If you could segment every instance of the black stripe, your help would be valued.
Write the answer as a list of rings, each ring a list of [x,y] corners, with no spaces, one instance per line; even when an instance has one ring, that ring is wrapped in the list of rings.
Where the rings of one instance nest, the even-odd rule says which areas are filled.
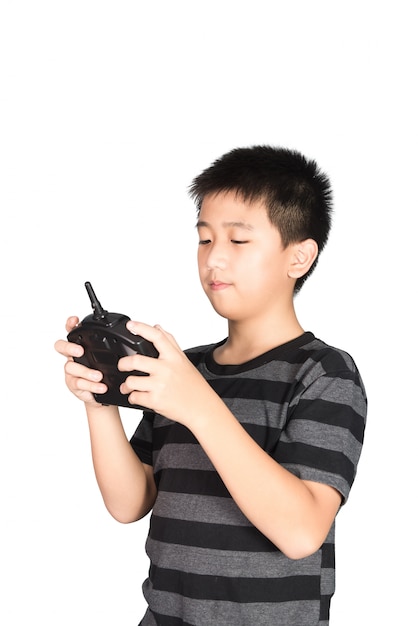
[[[272,427],[248,423],[242,423],[241,425],[258,445],[269,454],[275,450],[279,441],[282,430],[281,428],[274,428]]]
[[[351,406],[321,399],[317,399],[313,402],[309,399],[301,399],[295,407],[291,411],[289,417],[294,420],[299,419],[308,420],[333,426],[344,428],[347,430],[361,443],[363,442],[365,426],[364,416],[358,414]],[[291,415],[293,411],[296,415]]]
[[[189,429],[179,424],[172,423],[168,425],[162,426],[154,429],[153,434],[153,448],[154,452],[160,451],[165,444],[186,444],[197,445],[198,441],[194,436]],[[272,441],[274,448],[281,434],[281,429],[258,424],[243,422],[242,426],[259,445],[265,449],[268,442],[272,448]],[[135,437],[131,440],[135,444]]]
[[[312,349],[306,350],[301,350],[302,354],[304,353],[306,359],[310,359],[315,363],[321,363],[324,369],[328,372],[335,372],[337,376],[342,377],[342,372],[347,372],[348,377],[354,380],[358,380],[357,369],[351,356],[344,351],[328,346],[325,344],[322,346],[314,345]]]
[[[328,623],[330,616],[330,605],[332,596],[330,595],[321,595],[320,600],[320,610],[319,621]]]
[[[168,471],[164,469],[155,473],[155,480],[159,490],[173,493],[196,494],[198,495],[203,493],[208,496],[225,497],[231,497],[218,473],[212,470],[199,470],[170,468]]]
[[[153,445],[154,451],[160,450],[165,444],[198,444],[197,440],[188,428],[178,423],[173,422],[166,425],[155,428],[153,432]]]
[[[180,572],[176,570],[162,569],[152,564],[150,571],[150,577],[154,590],[164,591],[199,600],[208,600],[234,602],[244,604],[250,603],[269,602],[277,603],[281,602],[315,600],[319,597],[320,576],[295,576],[280,578],[242,578],[236,579],[232,577],[204,575]]]
[[[153,611],[151,612],[158,626],[194,626],[194,625],[184,621],[182,618],[173,617],[165,615]],[[140,626],[143,622],[138,625]]]
[[[133,436],[130,442],[132,447],[136,454],[141,460],[143,462],[149,465],[152,465],[152,443],[141,440],[134,436]]]
[[[177,544],[185,546],[204,547],[202,548],[228,551],[261,552],[279,552],[276,546],[271,542],[257,529],[253,526],[237,526],[171,519],[168,524],[166,519],[153,514],[150,521],[150,536],[152,540],[170,544]]]
[[[321,549],[322,556],[321,567],[326,568],[335,569],[335,553],[334,544],[328,543],[324,543]]]
[[[355,473],[355,468],[353,464],[343,453],[320,448],[297,442],[291,443],[287,443],[280,441],[277,452],[275,455],[276,460],[281,464],[285,464],[300,465],[342,476],[351,487]]]
[[[264,403],[267,401],[274,403],[280,406],[285,402],[289,402],[297,392],[295,388],[295,383],[283,382],[279,380],[248,379],[244,378],[233,379],[227,378],[220,378],[212,380],[207,380],[216,393],[224,399],[257,400]]]

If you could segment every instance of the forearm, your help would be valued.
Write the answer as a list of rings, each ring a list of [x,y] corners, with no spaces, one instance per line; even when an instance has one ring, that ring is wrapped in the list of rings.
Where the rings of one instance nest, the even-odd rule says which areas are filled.
[[[272,458],[255,442],[231,413],[219,397],[212,395],[210,401],[201,404],[202,408],[199,416],[193,420],[193,432],[208,455],[236,503],[249,520],[282,551],[292,558],[300,558],[314,552],[323,542],[333,519],[333,509],[328,509],[325,514],[305,482],[293,475]]]
[[[93,463],[97,481],[105,504],[112,516],[119,521],[125,523],[131,522],[141,518],[149,511],[155,498],[155,486],[153,482],[151,467],[148,472],[133,450],[126,436],[117,408],[88,405],[86,408],[90,434]]]

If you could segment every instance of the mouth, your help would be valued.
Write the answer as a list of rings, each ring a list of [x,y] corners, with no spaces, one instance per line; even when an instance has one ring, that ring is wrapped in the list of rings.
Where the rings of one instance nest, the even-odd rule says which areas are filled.
[[[231,284],[218,281],[211,281],[209,284],[210,289],[213,291],[221,291],[231,286],[229,285]]]

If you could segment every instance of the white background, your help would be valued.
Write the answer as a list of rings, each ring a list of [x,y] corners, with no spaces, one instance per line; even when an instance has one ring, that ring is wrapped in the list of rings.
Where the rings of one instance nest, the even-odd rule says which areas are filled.
[[[337,523],[337,590],[332,607],[332,626],[412,624],[415,616],[416,500],[416,252],[417,168],[416,27],[412,2],[265,1],[153,2],[75,0],[71,2],[2,0],[0,7],[0,77],[1,339],[0,504],[1,625],[16,626],[32,623],[47,626],[136,626],[144,608],[140,587],[148,569],[143,546],[149,520],[124,527],[107,514],[94,479],[83,407],[64,387],[62,358],[53,351],[53,342],[63,335],[66,316],[91,312],[83,282],[90,279],[104,307],[169,329],[183,348],[224,337],[226,329],[200,291],[195,264],[195,212],[186,190],[192,178],[216,158],[233,147],[266,143],[295,148],[316,159],[333,180],[336,214],[331,238],[316,271],[296,300],[302,326],[353,355],[366,383],[370,405],[365,445],[352,494]],[[128,408],[123,415],[128,433],[133,432],[140,414]]]

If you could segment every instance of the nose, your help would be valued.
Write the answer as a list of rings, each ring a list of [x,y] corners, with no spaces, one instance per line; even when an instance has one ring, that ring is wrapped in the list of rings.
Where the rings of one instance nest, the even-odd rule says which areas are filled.
[[[224,270],[227,265],[227,256],[225,248],[222,244],[212,242],[207,250],[207,255],[205,260],[207,269],[210,270],[219,269]]]

